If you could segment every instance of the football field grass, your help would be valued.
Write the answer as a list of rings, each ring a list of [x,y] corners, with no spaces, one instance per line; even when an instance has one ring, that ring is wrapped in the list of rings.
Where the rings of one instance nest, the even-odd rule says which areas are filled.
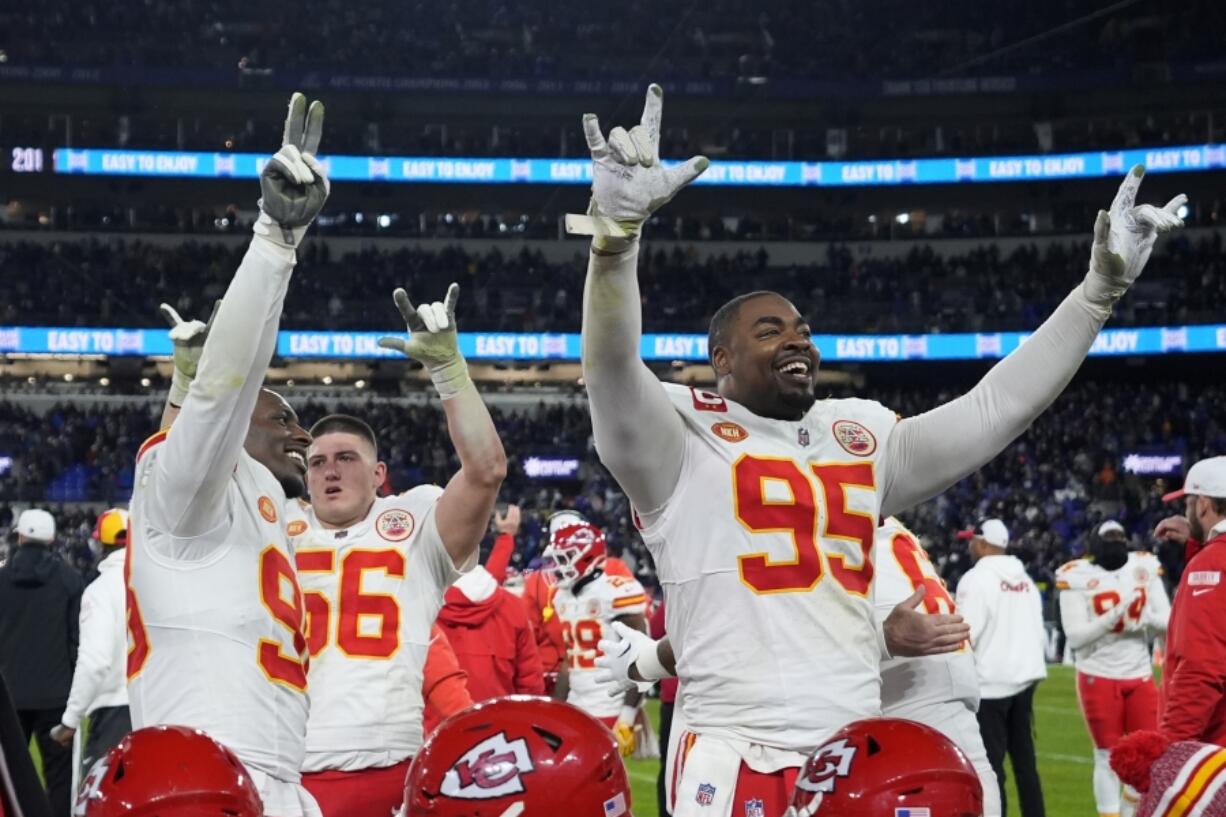
[[[1091,785],[1092,758],[1091,744],[1078,708],[1073,668],[1064,666],[1049,666],[1048,678],[1038,686],[1035,702],[1037,756],[1048,817],[1096,817]],[[656,761],[629,761],[628,767],[633,793],[633,817],[659,817],[656,801],[655,782],[659,766]],[[1008,782],[1008,815],[1020,817],[1011,776]],[[653,718],[658,718],[658,701],[648,702]]]

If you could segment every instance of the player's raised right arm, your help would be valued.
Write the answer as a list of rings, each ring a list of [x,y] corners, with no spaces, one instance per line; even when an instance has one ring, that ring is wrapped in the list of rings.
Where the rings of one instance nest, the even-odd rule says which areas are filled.
[[[260,217],[254,228],[255,235],[213,319],[194,380],[171,430],[158,452],[152,524],[175,537],[196,537],[218,526],[228,512],[222,499],[244,445],[253,412],[275,346],[282,306],[296,257],[296,246],[328,196],[329,183],[315,155],[322,134],[323,106],[318,101],[309,107],[303,94],[292,95],[283,146],[265,167],[261,175]]]
[[[641,303],[637,274],[639,235],[646,219],[709,166],[706,157],[695,157],[682,164],[666,168],[659,162],[658,149],[663,90],[654,84],[649,87],[640,124],[629,131],[614,127],[606,141],[595,114],[584,115],[583,125],[593,160],[593,193],[588,216],[576,219],[587,223],[575,231],[594,233],[583,302],[582,362],[598,454],[636,507],[646,512],[659,508],[671,495],[681,474],[682,424],[657,379],[640,359]]]

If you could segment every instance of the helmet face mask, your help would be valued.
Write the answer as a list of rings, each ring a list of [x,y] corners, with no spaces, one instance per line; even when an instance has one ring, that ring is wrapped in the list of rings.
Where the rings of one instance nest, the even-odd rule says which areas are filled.
[[[557,529],[552,535],[550,543],[543,553],[542,576],[550,587],[570,588],[580,579],[602,568],[605,562],[605,539],[603,533],[593,525],[583,521]]]

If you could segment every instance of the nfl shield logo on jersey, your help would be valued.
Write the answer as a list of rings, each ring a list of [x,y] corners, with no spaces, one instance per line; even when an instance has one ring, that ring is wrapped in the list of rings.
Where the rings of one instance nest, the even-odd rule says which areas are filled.
[[[760,799],[752,799],[745,802],[745,817],[765,817],[764,801]]]
[[[711,805],[713,801],[716,789],[713,785],[707,783],[703,783],[698,786],[696,797],[696,803],[704,806]]]
[[[798,431],[798,444],[801,446],[808,446],[810,443],[810,435],[808,429],[800,428]]]

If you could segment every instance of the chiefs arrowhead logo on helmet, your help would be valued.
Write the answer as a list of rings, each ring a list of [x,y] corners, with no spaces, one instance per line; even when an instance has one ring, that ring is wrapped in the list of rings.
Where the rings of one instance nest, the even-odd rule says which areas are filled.
[[[505,732],[500,732],[483,740],[463,755],[444,775],[441,791],[446,796],[467,799],[486,799],[524,792],[524,784],[521,776],[535,770],[526,741],[522,738],[509,741]]]
[[[796,782],[796,787],[804,791],[828,793],[834,791],[836,779],[849,775],[856,753],[856,748],[848,745],[847,739],[839,739],[822,746],[811,755]]]

